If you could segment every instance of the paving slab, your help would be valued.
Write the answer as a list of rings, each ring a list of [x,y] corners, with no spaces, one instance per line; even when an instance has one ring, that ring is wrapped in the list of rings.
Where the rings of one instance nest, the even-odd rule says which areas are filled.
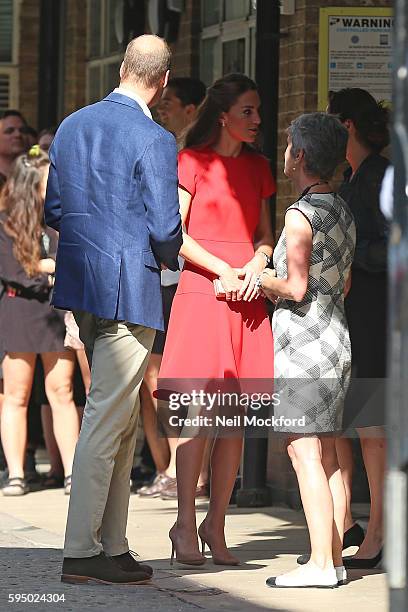
[[[280,612],[344,612],[347,608],[364,612],[388,612],[386,577],[381,569],[364,572],[350,572],[350,583],[337,589],[294,589],[276,590],[265,587],[265,579],[295,567],[297,555],[308,550],[308,540],[303,513],[279,507],[249,509],[230,507],[226,522],[227,538],[232,553],[241,559],[242,564],[235,568],[215,566],[209,557],[204,567],[190,569],[177,564],[169,566],[170,544],[168,531],[175,519],[177,506],[176,502],[142,498],[132,494],[129,512],[128,536],[131,547],[154,567],[155,575],[151,585],[138,587],[82,586],[61,584],[59,577],[61,564],[63,540],[68,501],[60,489],[31,493],[21,498],[0,498],[0,611],[7,610],[19,612],[33,605],[35,610],[73,610],[138,610],[142,612],[187,612],[199,610],[249,612],[275,611]],[[63,596],[65,601],[11,603],[8,599],[12,593]],[[200,501],[197,505],[198,522],[204,518],[208,502]],[[366,507],[356,507],[357,514],[365,515]]]

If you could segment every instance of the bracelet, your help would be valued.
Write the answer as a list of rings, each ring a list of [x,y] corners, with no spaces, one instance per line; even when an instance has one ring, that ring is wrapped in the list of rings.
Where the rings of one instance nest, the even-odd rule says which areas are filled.
[[[268,266],[269,265],[271,261],[271,257],[269,256],[264,252],[260,250],[261,251],[257,251],[256,254],[260,254],[264,257],[266,262],[266,266]]]
[[[262,275],[266,274],[268,276],[272,277],[276,277],[276,271],[273,269],[264,269],[256,278],[256,280],[254,285],[257,290],[263,290],[262,279]]]
[[[262,288],[261,278],[261,274],[259,274],[256,278],[255,282],[254,287],[257,291],[260,291]]]

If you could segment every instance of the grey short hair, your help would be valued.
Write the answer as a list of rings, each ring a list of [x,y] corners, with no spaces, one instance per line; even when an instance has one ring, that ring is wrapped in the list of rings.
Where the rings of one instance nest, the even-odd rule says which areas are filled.
[[[165,40],[153,35],[143,35],[130,41],[126,49],[123,61],[121,79],[126,80],[127,79],[142,83],[142,85],[148,88],[155,88],[170,67],[171,51]]]
[[[315,112],[301,115],[291,123],[287,131],[292,143],[292,155],[296,156],[299,151],[304,150],[305,171],[308,175],[328,179],[332,178],[338,165],[345,160],[348,137],[348,131],[336,117],[322,112]]]

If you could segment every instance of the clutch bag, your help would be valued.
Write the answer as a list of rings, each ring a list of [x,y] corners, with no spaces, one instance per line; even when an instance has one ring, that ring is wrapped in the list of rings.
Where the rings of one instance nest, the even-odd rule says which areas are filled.
[[[224,288],[220,280],[221,279],[215,279],[214,281],[213,279],[213,284],[214,288],[215,296],[220,299],[226,297],[225,289]]]

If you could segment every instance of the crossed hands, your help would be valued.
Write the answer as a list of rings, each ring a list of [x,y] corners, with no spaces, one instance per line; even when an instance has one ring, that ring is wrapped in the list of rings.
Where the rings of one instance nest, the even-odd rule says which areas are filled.
[[[256,279],[263,270],[265,265],[260,258],[253,258],[246,265],[241,268],[236,268],[228,267],[219,277],[225,291],[225,299],[229,301],[251,301],[259,297],[262,294],[256,286]]]

